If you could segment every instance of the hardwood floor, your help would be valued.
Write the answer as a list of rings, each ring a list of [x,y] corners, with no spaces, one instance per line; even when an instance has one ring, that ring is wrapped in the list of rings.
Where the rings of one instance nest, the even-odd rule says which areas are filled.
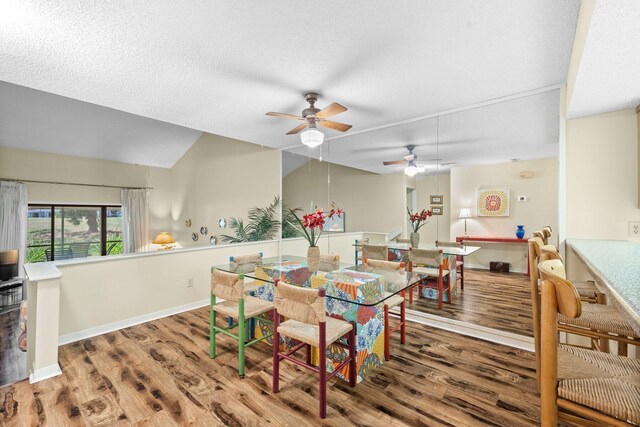
[[[21,351],[18,346],[17,341],[20,334],[19,323],[19,309],[16,309],[0,315],[0,386],[13,383],[28,378],[26,353]]]
[[[60,364],[64,375],[32,385],[25,381],[0,389],[0,424],[10,426],[41,425],[151,425],[308,426],[320,425],[341,426],[359,425],[418,426],[526,426],[538,424],[539,401],[536,389],[533,354],[523,351],[415,324],[407,325],[407,345],[400,346],[397,333],[391,339],[392,360],[386,363],[355,388],[337,379],[331,380],[328,390],[328,417],[323,421],[318,418],[317,380],[315,375],[286,362],[281,365],[281,392],[274,395],[271,391],[272,366],[271,347],[262,343],[247,349],[246,378],[239,379],[237,373],[237,348],[231,339],[221,335],[218,341],[219,356],[213,361],[208,357],[208,308],[206,307],[60,347]]]
[[[533,329],[529,277],[524,274],[516,273],[493,273],[486,270],[465,269],[465,290],[458,289],[458,294],[450,304],[445,303],[442,310],[437,310],[437,301],[424,298],[414,298],[413,304],[407,304],[407,308],[487,327],[499,330],[533,337]]]

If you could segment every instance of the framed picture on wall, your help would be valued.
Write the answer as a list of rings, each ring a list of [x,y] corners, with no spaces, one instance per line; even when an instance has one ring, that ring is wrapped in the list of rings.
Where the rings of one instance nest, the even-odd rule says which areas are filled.
[[[509,216],[510,202],[510,188],[486,188],[484,189],[479,189],[477,196],[477,216],[502,217]]]
[[[443,204],[444,199],[443,196],[444,195],[431,195],[430,198],[430,204],[435,205],[439,205]]]
[[[431,206],[431,210],[434,216],[435,215],[443,215],[443,206]]]
[[[334,214],[333,218],[326,217],[325,223],[323,227],[323,232],[345,232],[345,213],[343,212],[340,217]]]

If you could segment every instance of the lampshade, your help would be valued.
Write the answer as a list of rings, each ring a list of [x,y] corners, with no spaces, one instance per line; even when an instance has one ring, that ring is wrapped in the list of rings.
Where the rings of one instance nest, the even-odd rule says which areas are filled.
[[[460,219],[466,219],[471,218],[470,209],[468,208],[461,208],[459,216]]]
[[[316,147],[322,144],[325,135],[314,127],[310,126],[300,134],[301,142],[305,145],[311,148]]]
[[[411,177],[416,175],[418,173],[418,169],[416,166],[410,165],[404,169],[404,172],[406,175]]]
[[[153,239],[152,243],[155,244],[164,245],[176,243],[174,239],[169,232],[161,232]]]

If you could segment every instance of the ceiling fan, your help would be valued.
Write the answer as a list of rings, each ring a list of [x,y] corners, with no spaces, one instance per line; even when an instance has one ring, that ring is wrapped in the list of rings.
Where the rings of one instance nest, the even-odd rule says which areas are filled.
[[[350,129],[352,125],[335,122],[326,119],[348,110],[347,108],[335,102],[321,110],[314,106],[319,94],[311,92],[306,94],[305,97],[310,106],[302,111],[301,116],[274,112],[267,112],[265,115],[288,118],[305,122],[286,133],[287,135],[296,134],[304,130],[301,135],[301,142],[310,147],[315,147],[323,143],[324,134],[317,129],[317,125],[344,132]]]
[[[406,147],[409,152],[410,153],[401,160],[383,161],[383,165],[385,166],[401,164],[407,164],[404,170],[404,173],[409,176],[414,176],[418,173],[422,173],[426,170],[426,166],[418,166],[416,163],[418,157],[413,152],[415,145],[409,145]]]

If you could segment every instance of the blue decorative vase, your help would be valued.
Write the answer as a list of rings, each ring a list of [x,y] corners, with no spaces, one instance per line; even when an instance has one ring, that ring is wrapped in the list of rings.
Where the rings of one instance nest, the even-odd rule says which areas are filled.
[[[524,225],[517,225],[516,236],[518,239],[522,239],[523,238],[525,234]]]

